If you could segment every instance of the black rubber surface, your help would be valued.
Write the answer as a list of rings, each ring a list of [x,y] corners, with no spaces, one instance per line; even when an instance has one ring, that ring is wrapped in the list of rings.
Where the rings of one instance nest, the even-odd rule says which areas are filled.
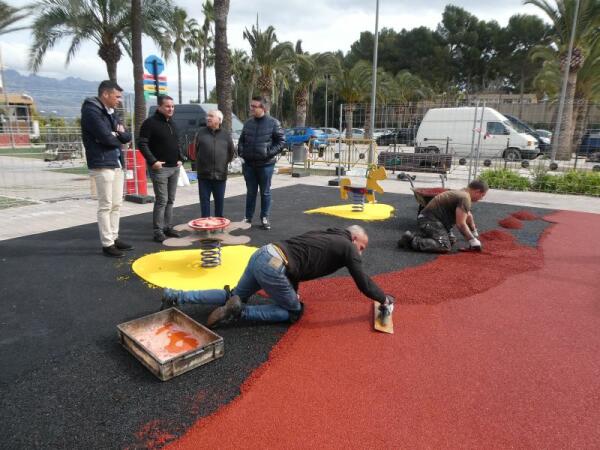
[[[247,325],[217,330],[225,339],[225,357],[166,382],[161,382],[120,346],[115,325],[157,311],[161,292],[146,285],[131,271],[131,263],[140,256],[165,249],[152,241],[151,213],[121,219],[121,237],[136,247],[122,261],[101,256],[96,223],[0,242],[0,353],[1,429],[0,448],[144,448],[157,430],[176,437],[200,417],[210,414],[239,394],[240,386],[253,370],[266,360],[270,351],[287,329],[285,325]],[[355,222],[330,216],[302,214],[304,210],[341,203],[337,189],[297,185],[273,190],[272,230],[268,231],[255,227],[248,231],[252,245],[258,246],[310,230],[334,226],[345,227]],[[396,207],[395,217],[386,221],[361,223],[370,234],[370,245],[363,256],[370,274],[387,272],[424,263],[435,256],[395,249],[402,230],[415,228],[417,204],[412,196],[385,193],[378,200]],[[481,203],[475,206],[474,212],[480,231],[498,228],[498,221],[513,212],[525,209],[536,214],[545,214],[551,211],[514,206]],[[525,228],[512,231],[522,243],[533,246],[548,223],[539,221],[523,222]],[[244,196],[226,199],[225,212],[233,221],[243,218]],[[176,224],[199,216],[198,205],[175,208]],[[183,309],[195,319],[203,323],[210,310],[199,305]],[[348,276],[343,270],[332,276]]]

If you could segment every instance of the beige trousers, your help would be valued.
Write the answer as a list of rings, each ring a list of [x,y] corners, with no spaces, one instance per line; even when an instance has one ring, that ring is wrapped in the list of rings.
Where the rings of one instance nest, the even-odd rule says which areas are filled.
[[[97,219],[101,243],[103,247],[110,247],[118,237],[119,229],[120,209],[123,199],[123,194],[124,174],[122,169],[118,168],[116,169],[94,169],[90,170],[90,174],[95,182],[97,193],[98,202]]]

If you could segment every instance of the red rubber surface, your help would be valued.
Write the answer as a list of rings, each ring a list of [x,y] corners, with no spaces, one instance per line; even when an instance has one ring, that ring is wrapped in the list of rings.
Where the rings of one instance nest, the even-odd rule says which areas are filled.
[[[362,297],[349,279],[330,279],[302,284],[302,296],[307,305],[304,317],[293,326],[274,349],[269,360],[243,385],[241,396],[214,415],[198,422],[171,448],[512,448],[600,448],[600,429],[600,239],[584,239],[593,230],[600,230],[600,215],[560,212],[550,217],[556,223],[546,233],[539,249],[518,246],[507,232],[495,231],[483,234],[484,252],[443,256],[426,265],[376,277],[386,291],[396,294],[399,303],[394,313],[395,335],[372,332],[371,304]]]
[[[523,223],[517,218],[512,215],[511,215],[499,221],[498,223],[501,227],[509,229],[519,229],[523,228]]]

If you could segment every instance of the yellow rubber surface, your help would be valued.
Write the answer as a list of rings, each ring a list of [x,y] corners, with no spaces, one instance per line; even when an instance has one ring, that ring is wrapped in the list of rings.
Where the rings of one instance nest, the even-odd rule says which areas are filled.
[[[344,218],[356,220],[370,221],[385,220],[391,217],[395,208],[387,204],[375,203],[365,203],[363,212],[352,212],[352,204],[350,204],[339,205],[319,208],[305,211],[308,214],[322,214],[331,215]]]
[[[168,287],[173,289],[186,290],[221,289],[225,285],[236,286],[248,262],[256,247],[239,245],[222,247],[221,260],[221,265],[213,268],[201,268],[200,249],[164,251],[143,256],[135,261],[132,266],[135,273],[147,282],[162,288]]]

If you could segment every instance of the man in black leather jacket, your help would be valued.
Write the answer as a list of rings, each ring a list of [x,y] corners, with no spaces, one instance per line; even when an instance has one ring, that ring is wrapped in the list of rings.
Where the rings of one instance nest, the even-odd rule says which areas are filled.
[[[250,107],[253,117],[245,123],[238,143],[238,155],[244,160],[243,173],[247,188],[245,222],[250,223],[254,214],[258,189],[260,188],[261,202],[260,218],[262,227],[267,230],[271,228],[269,217],[271,202],[270,186],[277,155],[282,151],[285,141],[285,137],[279,121],[267,114],[265,107],[265,100],[262,96],[253,97]]]

